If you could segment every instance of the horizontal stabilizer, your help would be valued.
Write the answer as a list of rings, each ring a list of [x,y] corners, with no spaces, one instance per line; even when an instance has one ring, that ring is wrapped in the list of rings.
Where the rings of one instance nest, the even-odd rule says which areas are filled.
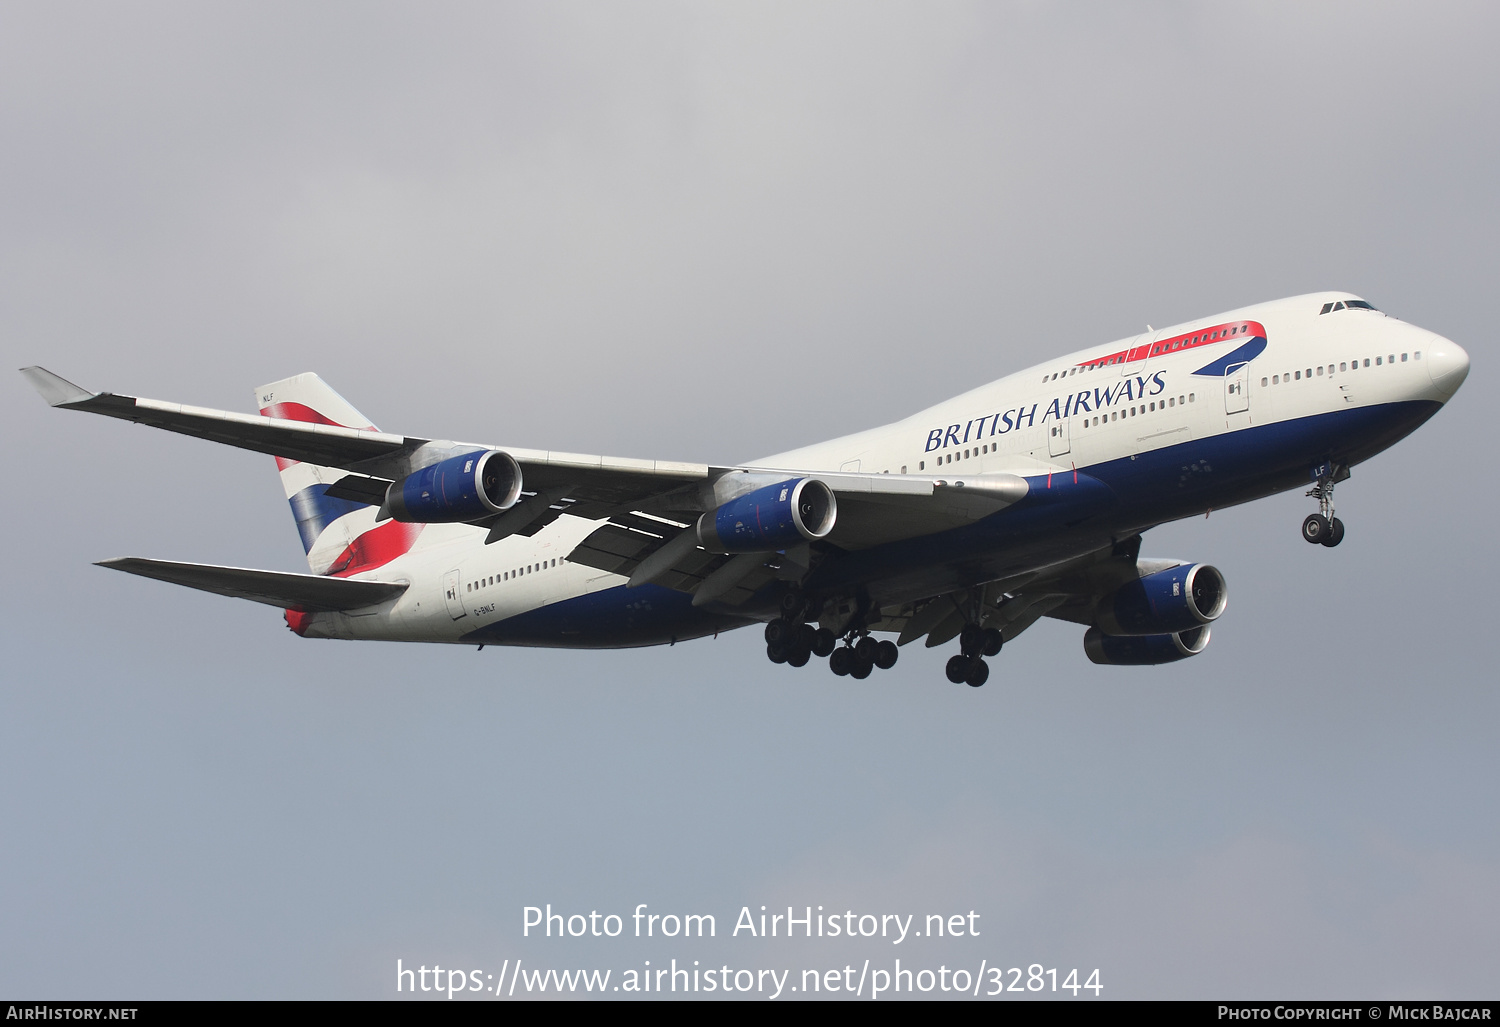
[[[357,580],[313,575],[138,558],[117,558],[98,562],[101,566],[227,596],[251,600],[280,608],[298,609],[307,612],[351,610],[372,606],[401,595],[408,587],[406,583]]]

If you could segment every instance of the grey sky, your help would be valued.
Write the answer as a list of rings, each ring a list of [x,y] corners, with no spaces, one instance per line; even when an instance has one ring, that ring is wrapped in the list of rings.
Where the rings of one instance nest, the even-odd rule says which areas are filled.
[[[255,384],[315,369],[384,429],[524,446],[725,463],[877,424],[1060,352],[1255,301],[1342,287],[1468,348],[1475,369],[1450,409],[1339,488],[1346,544],[1314,552],[1296,536],[1309,502],[1294,494],[1151,532],[1144,552],[1211,560],[1229,577],[1232,601],[1203,657],[1151,671],[1092,667],[1076,627],[1044,622],[1007,650],[982,691],[947,685],[938,651],[907,647],[896,670],[862,683],[769,665],[752,630],[664,650],[586,653],[311,642],[292,637],[275,611],[102,571],[91,560],[129,554],[300,570],[305,566],[270,460],[115,422],[48,411],[15,373],[0,377],[9,538],[0,621],[0,994],[47,997],[384,997],[396,960],[489,968],[506,958],[618,968],[672,958],[814,968],[893,954],[873,944],[523,942],[521,906],[714,912],[725,929],[741,905],[822,905],[875,912],[981,911],[984,941],[934,943],[903,958],[1102,969],[1106,997],[1496,996],[1500,961],[1500,848],[1493,657],[1496,467],[1489,427],[1500,95],[1493,5],[797,4],[721,5],[16,5],[0,8],[0,339],[12,367],[38,362],[89,387],[248,411]]]

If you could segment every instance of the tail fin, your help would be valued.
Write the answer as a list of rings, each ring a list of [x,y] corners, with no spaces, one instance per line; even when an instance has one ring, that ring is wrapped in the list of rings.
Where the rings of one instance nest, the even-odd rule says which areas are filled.
[[[326,495],[328,487],[344,476],[344,470],[275,457],[285,493],[291,505],[311,571],[316,574],[345,576],[379,567],[410,550],[423,525],[386,521],[376,525],[376,507]],[[315,373],[305,373],[256,389],[257,404],[263,416],[375,431],[375,426]]]

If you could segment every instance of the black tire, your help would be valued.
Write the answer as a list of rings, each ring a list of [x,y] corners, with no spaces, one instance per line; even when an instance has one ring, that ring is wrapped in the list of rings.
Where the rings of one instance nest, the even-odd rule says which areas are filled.
[[[803,595],[799,591],[792,590],[783,594],[780,601],[780,607],[784,617],[791,619],[795,618],[802,612],[805,602]]]
[[[975,688],[983,686],[989,677],[989,667],[983,659],[974,659],[965,680],[968,685]]]
[[[765,640],[768,645],[781,645],[785,643],[792,637],[790,629],[794,627],[790,622],[778,619],[767,623],[765,630]]]
[[[842,676],[849,674],[854,662],[853,651],[847,647],[839,647],[834,650],[829,659],[829,667],[835,675]]]
[[[814,654],[820,657],[828,657],[834,650],[837,640],[832,631],[826,628],[818,628],[815,633],[811,648]]]
[[[787,657],[785,652],[780,646],[767,644],[767,656],[774,664],[781,664],[787,662]]]
[[[1302,536],[1306,542],[1313,544],[1323,544],[1325,539],[1329,536],[1331,529],[1329,521],[1320,514],[1312,514],[1305,519],[1302,525]]]
[[[949,681],[956,684],[963,683],[969,674],[971,658],[963,655],[955,655],[946,664],[945,671]]]
[[[799,646],[787,653],[786,659],[786,663],[791,666],[799,668],[805,666],[811,658],[811,650],[805,647]]]
[[[895,643],[887,639],[880,641],[877,645],[874,661],[875,666],[883,670],[889,670],[896,664],[899,654],[899,649]]]
[[[862,680],[869,677],[872,672],[874,667],[873,663],[860,659],[857,656],[850,671],[850,676],[858,680]]]
[[[978,655],[984,646],[985,638],[983,629],[975,624],[969,624],[964,626],[959,636],[961,649],[964,655],[973,656]]]
[[[854,652],[860,661],[873,666],[878,648],[878,641],[866,635],[854,646]]]
[[[992,657],[999,654],[1003,645],[1003,634],[997,629],[990,628],[984,631],[984,644],[982,650],[983,656]]]
[[[1344,525],[1340,518],[1334,517],[1330,523],[1330,529],[1327,537],[1323,540],[1322,544],[1328,547],[1336,547],[1343,541],[1345,532]]]
[[[796,643],[799,648],[804,648],[811,652],[816,641],[817,629],[809,624],[799,624],[795,635]]]

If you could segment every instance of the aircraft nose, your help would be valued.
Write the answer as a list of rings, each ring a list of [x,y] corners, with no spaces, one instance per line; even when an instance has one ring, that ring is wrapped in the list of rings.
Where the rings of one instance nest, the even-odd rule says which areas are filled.
[[[1431,340],[1424,355],[1433,384],[1446,399],[1451,398],[1466,379],[1470,365],[1469,356],[1463,348],[1443,337],[1434,335]]]

